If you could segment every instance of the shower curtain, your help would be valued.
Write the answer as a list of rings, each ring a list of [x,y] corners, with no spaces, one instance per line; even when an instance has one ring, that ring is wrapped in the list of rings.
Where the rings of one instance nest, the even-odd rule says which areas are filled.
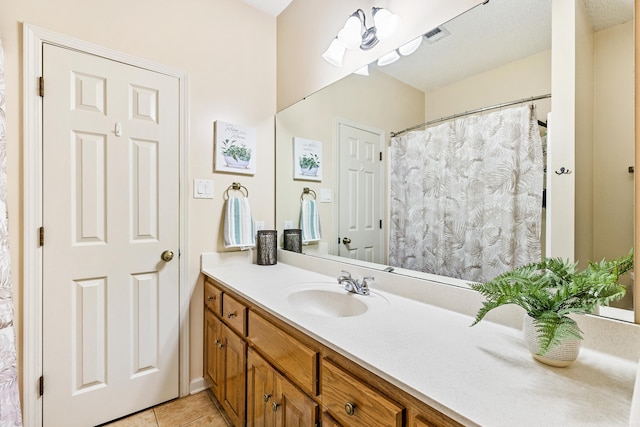
[[[2,43],[0,39],[0,426],[22,426],[17,376],[17,367],[15,343],[15,335],[13,323],[12,288],[11,283],[8,226],[6,203],[7,199],[6,160],[5,100],[4,65]]]
[[[540,232],[541,228],[543,180],[543,163],[542,148],[534,107],[522,106],[480,115],[467,116],[421,131],[415,131],[391,139],[391,202],[390,265],[420,271],[478,282],[486,281],[505,271],[541,258]]]

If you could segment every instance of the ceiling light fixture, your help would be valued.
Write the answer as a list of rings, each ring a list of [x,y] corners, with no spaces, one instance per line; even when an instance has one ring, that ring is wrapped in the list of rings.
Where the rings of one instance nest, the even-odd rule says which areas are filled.
[[[344,57],[345,49],[344,45],[336,38],[334,38],[329,47],[323,54],[322,57],[328,62],[333,65],[338,67],[342,67],[343,57]]]
[[[400,57],[395,49],[389,53],[384,55],[377,60],[377,65],[380,66],[385,66],[393,63],[400,59]]]
[[[354,74],[356,74],[364,76],[369,76],[369,72],[368,65],[366,65],[362,67],[355,71],[354,70]]]
[[[401,21],[400,17],[386,9],[377,7],[372,7],[372,14],[374,25],[368,28],[366,24],[366,17],[365,13],[362,9],[358,9],[353,13],[349,17],[328,48],[322,56],[328,62],[336,66],[341,67],[345,49],[355,49],[368,50],[377,45],[379,41],[388,39],[397,29]],[[336,46],[339,42],[340,46]]]
[[[421,45],[423,38],[423,36],[421,36],[403,45],[399,48],[398,47],[398,51],[401,55],[406,56],[410,55],[416,51]]]

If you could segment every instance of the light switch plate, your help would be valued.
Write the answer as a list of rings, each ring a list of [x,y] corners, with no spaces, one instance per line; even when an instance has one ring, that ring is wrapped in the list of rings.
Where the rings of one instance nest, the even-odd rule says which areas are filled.
[[[320,191],[320,202],[325,203],[333,202],[332,201],[332,190],[329,188],[321,188]]]
[[[213,199],[213,193],[214,185],[213,180],[194,179],[193,190],[193,198],[209,199]]]

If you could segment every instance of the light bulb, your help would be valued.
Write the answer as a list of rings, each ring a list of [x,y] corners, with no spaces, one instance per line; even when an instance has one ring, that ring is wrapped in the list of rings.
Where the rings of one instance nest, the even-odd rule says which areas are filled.
[[[350,49],[355,49],[359,47],[362,40],[361,29],[361,22],[359,17],[357,13],[350,16],[346,22],[344,26],[338,33],[337,39],[343,44],[345,48]]]
[[[343,57],[344,57],[345,49],[344,45],[336,38],[334,38],[327,50],[323,53],[322,57],[328,62],[337,67],[342,67]]]
[[[366,65],[362,67],[353,72],[356,74],[364,76],[369,76],[369,74],[368,65]]]
[[[393,50],[393,51],[379,58],[377,62],[377,65],[382,66],[388,65],[392,63],[397,61],[400,57],[396,51],[397,50]]]
[[[376,35],[381,40],[385,40],[392,36],[395,32],[399,26],[401,20],[400,16],[392,13],[386,9],[374,7],[372,11],[375,26],[377,30]]]
[[[405,56],[410,55],[416,51],[421,45],[423,37],[424,36],[421,36],[401,46],[398,50],[400,54]]]

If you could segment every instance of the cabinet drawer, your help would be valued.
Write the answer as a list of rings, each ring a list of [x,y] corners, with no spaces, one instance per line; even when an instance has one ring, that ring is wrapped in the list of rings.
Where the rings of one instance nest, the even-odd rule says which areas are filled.
[[[243,304],[226,293],[223,293],[222,298],[222,316],[226,323],[234,330],[244,338],[246,335],[246,319],[247,307]]]
[[[222,291],[218,288],[213,285],[209,280],[205,280],[204,289],[204,299],[206,307],[210,310],[216,315],[220,316],[222,312]]]
[[[403,408],[381,394],[328,360],[322,359],[322,374],[321,385],[322,403],[325,409],[341,424],[347,426],[394,426],[401,427],[403,422]]]
[[[317,395],[317,364],[318,354],[257,314],[250,310],[249,317],[248,338],[254,347],[258,349],[281,371],[304,391],[313,396]]]

